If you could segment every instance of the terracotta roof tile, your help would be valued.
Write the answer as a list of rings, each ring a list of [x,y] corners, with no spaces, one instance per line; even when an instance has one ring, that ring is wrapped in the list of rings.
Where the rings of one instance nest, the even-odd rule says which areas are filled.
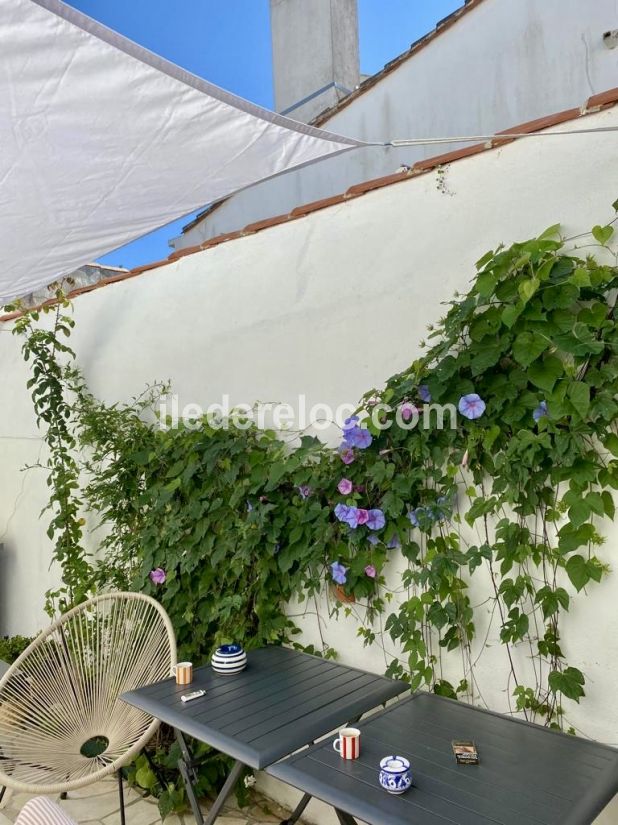
[[[492,147],[486,143],[479,143],[458,149],[419,161],[413,164],[412,171],[415,173],[426,171],[430,171],[440,166],[443,166],[452,162],[466,158],[487,150]]]
[[[601,93],[591,96],[586,103],[586,110],[588,111],[618,102],[618,87],[617,87]]]
[[[242,230],[243,234],[251,234],[278,224],[284,223],[290,220],[290,216],[287,214],[283,214],[249,224]]]
[[[348,189],[346,194],[351,195],[361,195],[373,190],[399,182],[406,180],[410,177],[410,172],[405,171],[386,176],[366,181],[352,186]]]
[[[290,212],[290,216],[295,217],[300,217],[325,208],[342,203],[349,199],[345,194],[337,194],[337,195],[318,200],[301,205],[295,208]]]

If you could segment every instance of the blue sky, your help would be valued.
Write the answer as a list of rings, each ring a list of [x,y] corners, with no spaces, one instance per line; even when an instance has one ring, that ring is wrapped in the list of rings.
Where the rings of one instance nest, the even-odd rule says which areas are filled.
[[[68,0],[69,4],[156,53],[201,77],[243,97],[268,108],[273,108],[269,8],[268,0],[140,0]],[[433,28],[437,22],[462,4],[460,0],[358,0],[361,73],[374,74],[387,62],[408,48],[409,44]],[[169,238],[179,233],[188,217],[171,224],[100,259],[109,264],[131,267],[164,257],[171,251],[167,244]]]

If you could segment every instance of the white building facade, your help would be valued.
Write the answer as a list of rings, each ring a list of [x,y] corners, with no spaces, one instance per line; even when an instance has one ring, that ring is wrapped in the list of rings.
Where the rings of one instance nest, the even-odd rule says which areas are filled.
[[[618,85],[618,48],[610,48],[615,41],[603,34],[618,28],[618,0],[471,0],[410,49],[313,122],[327,130],[373,143],[397,139],[489,135],[561,110],[577,108],[590,96]],[[398,148],[378,146],[361,148],[258,184],[223,201],[170,244],[177,250],[194,246],[219,235],[241,229],[248,224],[292,211],[297,205],[333,196],[364,180],[391,174],[401,166],[466,144],[456,143],[438,147],[431,144]],[[332,43],[334,48],[346,49],[349,39],[349,26],[342,41]],[[321,74],[314,84],[308,81],[307,90],[321,85],[327,75]],[[282,57],[275,61],[275,74],[283,71]],[[280,6],[297,0],[273,0]],[[343,75],[334,67],[333,82]],[[448,169],[443,184],[448,188]]]

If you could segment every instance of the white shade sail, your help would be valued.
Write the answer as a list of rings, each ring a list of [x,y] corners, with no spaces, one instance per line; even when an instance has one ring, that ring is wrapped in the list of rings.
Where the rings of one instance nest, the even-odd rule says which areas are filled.
[[[57,0],[0,0],[0,304],[46,285],[107,252],[248,185],[300,165],[359,146],[360,142],[325,132],[272,113],[224,91],[162,59]]]

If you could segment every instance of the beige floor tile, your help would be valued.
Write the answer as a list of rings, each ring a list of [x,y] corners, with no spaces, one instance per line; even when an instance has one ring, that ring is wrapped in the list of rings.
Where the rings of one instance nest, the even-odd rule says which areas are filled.
[[[160,822],[160,816],[158,808],[156,804],[152,804],[143,800],[139,800],[127,805],[126,808],[126,815],[127,825],[153,825]],[[103,825],[119,825],[120,820],[118,813],[113,813],[102,820]]]
[[[82,823],[88,820],[102,820],[114,812],[118,812],[120,807],[119,798],[116,788],[108,786],[106,792],[90,796],[75,797],[72,791],[66,800],[60,800],[59,803],[72,819],[79,823]]]
[[[0,812],[0,825],[11,825],[12,822],[4,813]]]

